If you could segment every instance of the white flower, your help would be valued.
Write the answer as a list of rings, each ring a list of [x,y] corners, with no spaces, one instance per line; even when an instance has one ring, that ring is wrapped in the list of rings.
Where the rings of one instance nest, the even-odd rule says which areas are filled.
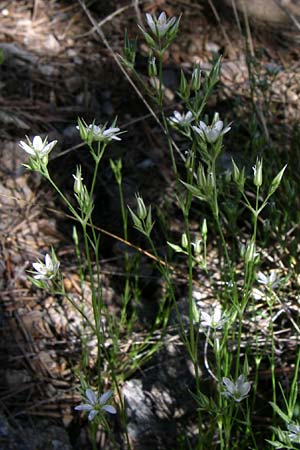
[[[190,124],[193,120],[193,115],[189,110],[185,115],[184,113],[182,114],[179,112],[175,110],[172,117],[169,117],[169,121],[173,124],[177,125],[186,126],[190,125]]]
[[[91,141],[104,141],[108,142],[112,140],[116,140],[120,141],[122,139],[118,137],[119,131],[120,133],[120,128],[114,127],[110,127],[106,129],[106,125],[103,126],[99,125],[92,124],[88,125],[84,122],[81,122],[81,126],[77,126],[76,128],[81,132],[81,135],[83,139],[91,138]]]
[[[229,124],[227,127],[223,128],[223,121],[219,120],[219,116],[216,112],[213,121],[211,125],[207,125],[202,121],[199,122],[198,126],[194,126],[192,127],[196,133],[200,135],[201,138],[205,140],[209,143],[211,144],[215,143],[218,139],[226,133],[230,131],[231,128]]]
[[[36,135],[31,143],[30,139],[26,136],[28,143],[23,142],[25,141],[20,141],[19,146],[26,152],[32,156],[39,156],[40,158],[46,155],[48,155],[53,148],[56,144],[58,140],[55,140],[49,143],[47,142],[47,138],[43,141],[41,137]]]
[[[106,403],[112,395],[112,391],[108,391],[99,397],[90,389],[85,390],[85,399],[87,403],[76,406],[74,410],[83,411],[89,411],[88,420],[91,421],[94,419],[96,415],[102,411],[105,411],[111,414],[116,414],[116,409],[111,405],[106,404]]]
[[[120,132],[120,128],[116,127],[110,127],[102,132],[103,137],[110,140],[112,139],[120,141],[121,139],[115,134],[119,132]]]
[[[265,298],[265,294],[260,290],[256,288],[253,288],[252,291],[252,293],[254,300],[261,300]]]
[[[240,402],[246,398],[251,388],[251,383],[247,381],[245,376],[243,375],[244,374],[240,375],[235,383],[228,378],[224,376],[222,380],[225,388],[225,392],[222,394],[226,396],[226,397],[230,397],[234,399],[236,402]]]
[[[269,275],[265,275],[264,273],[258,271],[257,278],[258,283],[259,283],[266,286],[271,289],[275,289],[278,285],[280,280],[278,279],[277,278],[277,274],[275,270],[272,270]]]
[[[220,306],[219,305],[214,308],[214,309],[211,314],[209,314],[203,311],[201,313],[201,318],[200,325],[203,329],[205,327],[209,327],[215,329],[221,329],[226,321],[229,319],[227,318],[222,317],[222,310]]]
[[[298,423],[297,425],[293,424],[289,424],[288,426],[287,424],[287,428],[290,432],[288,435],[291,442],[295,443],[300,444],[300,426]]]
[[[173,17],[168,19],[165,12],[161,12],[161,13],[158,18],[157,18],[153,16],[148,13],[146,15],[146,20],[149,27],[154,35],[161,38],[170,30],[175,23],[177,18]]]
[[[45,264],[40,261],[37,262],[32,264],[34,269],[35,269],[35,272],[33,272],[33,278],[44,281],[49,280],[50,280],[55,277],[58,271],[60,264],[57,260],[54,252],[52,252],[52,257],[48,254],[46,254],[45,259]]]

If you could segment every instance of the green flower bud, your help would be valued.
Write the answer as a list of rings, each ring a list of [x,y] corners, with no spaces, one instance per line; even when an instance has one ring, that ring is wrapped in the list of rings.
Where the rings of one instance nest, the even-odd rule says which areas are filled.
[[[284,173],[287,166],[286,164],[281,170],[275,177],[272,182],[269,190],[269,194],[268,195],[270,196],[276,191],[280,184]]]
[[[133,68],[134,66],[136,54],[137,46],[137,37],[132,43],[129,39],[128,34],[126,29],[125,33],[124,44],[123,56],[123,60],[126,64],[128,67]]]
[[[114,161],[111,158],[110,161],[110,166],[115,176],[116,180],[118,184],[121,184],[122,178],[122,160],[120,157],[118,160]]]
[[[187,100],[189,99],[190,95],[190,89],[187,82],[186,78],[183,71],[181,70],[180,84],[179,93],[182,99]]]
[[[73,231],[72,235],[75,246],[78,247],[79,242],[77,230],[75,226],[73,226]]]
[[[258,259],[258,254],[256,251],[256,246],[254,242],[250,242],[246,248],[244,256],[246,264],[253,263],[255,263]]]
[[[193,244],[194,252],[195,256],[199,256],[201,253],[201,241],[200,239],[196,241]]]
[[[149,77],[155,77],[157,76],[157,72],[156,59],[155,57],[151,56],[148,61],[148,73]]]
[[[192,75],[191,85],[191,89],[194,91],[199,91],[201,86],[201,73],[200,66],[201,65],[197,64],[194,69]]]
[[[202,224],[201,233],[203,238],[204,238],[208,235],[207,234],[208,231],[206,218],[204,218]]]
[[[233,178],[234,182],[238,184],[239,182],[240,175],[240,171],[235,162],[233,158],[232,159],[232,168]]]
[[[263,177],[262,174],[262,164],[263,166],[262,160],[257,159],[256,164],[257,165],[253,166],[254,177],[253,178],[253,182],[255,186],[260,187],[262,184]]]
[[[137,215],[140,220],[142,220],[146,219],[147,215],[147,210],[143,200],[142,197],[138,194],[136,195],[137,205]]]
[[[83,182],[82,184],[83,179],[81,176],[81,167],[79,166],[77,166],[76,175],[73,174],[74,182],[74,193],[77,194],[81,194],[83,190]]]
[[[203,165],[201,164],[199,164],[197,174],[197,183],[199,188],[201,189],[205,189],[207,185],[207,181]]]
[[[181,239],[181,244],[183,249],[187,249],[188,245],[188,241],[186,233],[183,233]]]

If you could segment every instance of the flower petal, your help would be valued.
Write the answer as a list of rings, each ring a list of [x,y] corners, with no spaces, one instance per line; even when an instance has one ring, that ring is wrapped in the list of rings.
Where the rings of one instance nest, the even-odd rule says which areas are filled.
[[[82,404],[77,406],[73,409],[80,411],[91,411],[93,408],[93,406],[89,404]]]
[[[223,121],[219,120],[215,123],[215,124],[213,128],[219,132],[221,132],[221,131],[223,127]]]
[[[199,128],[204,131],[206,131],[204,132],[208,131],[208,128],[206,124],[202,121],[200,121],[199,124]]]
[[[166,14],[163,10],[163,12],[161,12],[158,18],[158,21],[162,23],[166,23],[167,19]]]
[[[231,130],[231,126],[228,126],[224,128],[221,133],[223,135],[230,131]]]
[[[219,131],[215,129],[210,129],[212,130],[205,131],[206,137],[208,142],[212,144],[218,139],[219,135]]]
[[[46,268],[48,271],[52,271],[53,269],[53,263],[50,255],[48,254],[46,254],[45,259],[45,264]]]
[[[201,323],[202,326],[210,326],[211,322],[211,316],[207,313],[203,311],[200,315]]]
[[[152,16],[148,13],[146,13],[146,20],[149,27],[154,34],[156,30],[155,29],[155,24]]]
[[[40,136],[35,136],[33,139],[32,143],[34,148],[37,152],[40,152],[43,148],[43,142]]]
[[[55,140],[51,142],[46,145],[43,150],[42,153],[46,155],[46,154],[50,153],[50,152],[57,143],[57,140]]]
[[[88,416],[88,420],[91,421],[95,418],[94,417],[98,414],[98,411],[93,409],[92,409],[89,414]]]
[[[33,275],[33,278],[37,280],[46,280],[48,279],[46,275],[40,274],[37,274]]]
[[[233,382],[228,378],[227,377],[223,377],[222,380],[223,383],[227,389],[230,394],[233,394],[235,391],[235,386]]]
[[[261,284],[266,284],[268,283],[268,279],[266,275],[264,273],[260,272],[258,272],[257,277],[257,281]]]
[[[26,152],[31,155],[35,155],[35,151],[26,143],[24,141],[20,141],[19,146]]]
[[[100,400],[99,398],[99,403],[100,405],[104,405],[112,395],[112,391],[110,390],[101,395]]]
[[[36,262],[38,263],[33,263],[32,265],[35,270],[40,273],[45,274],[47,273],[47,270],[44,264],[42,263]]]
[[[117,412],[115,408],[111,405],[104,405],[102,406],[102,410],[103,410],[111,414],[116,414]]]
[[[95,405],[97,402],[97,396],[93,390],[89,389],[88,388],[85,392],[85,395],[88,400],[89,401],[91,405]]]
[[[221,319],[222,315],[222,310],[220,306],[218,306],[214,309],[213,318],[213,322],[215,323],[219,323]]]
[[[196,126],[192,126],[192,129],[203,138],[204,137],[204,133],[202,129],[201,129]]]

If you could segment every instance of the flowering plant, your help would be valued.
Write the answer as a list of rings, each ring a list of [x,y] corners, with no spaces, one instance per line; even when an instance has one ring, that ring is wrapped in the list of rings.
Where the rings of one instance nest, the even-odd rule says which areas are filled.
[[[103,394],[99,397],[95,394],[94,390],[88,389],[85,392],[85,397],[86,403],[81,404],[75,407],[75,410],[80,411],[87,411],[89,412],[88,416],[88,420],[91,421],[95,418],[95,416],[103,411],[107,412],[111,414],[116,414],[116,410],[114,406],[107,404],[107,400],[108,401],[112,395],[112,391],[108,391]]]
[[[236,382],[235,383],[228,378],[227,377],[223,377],[222,381],[225,388],[223,395],[227,397],[231,397],[234,401],[238,403],[245,399],[248,395],[251,388],[251,383],[247,381],[245,376],[243,374],[238,377]]]
[[[48,281],[56,277],[57,274],[59,269],[60,264],[55,254],[54,250],[52,250],[52,257],[48,254],[45,255],[44,263],[43,263],[39,260],[36,262],[32,264],[33,268],[36,270],[32,272],[33,273],[33,277],[35,280]]]
[[[230,124],[224,128],[224,126],[223,121],[219,119],[219,114],[215,113],[213,120],[211,124],[212,125],[208,125],[204,122],[200,120],[198,126],[194,126],[192,127],[195,132],[204,140],[210,144],[214,144],[218,139],[231,130],[231,128]]]

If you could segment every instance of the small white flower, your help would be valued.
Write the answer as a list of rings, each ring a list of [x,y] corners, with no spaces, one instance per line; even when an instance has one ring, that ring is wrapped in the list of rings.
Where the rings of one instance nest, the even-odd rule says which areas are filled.
[[[272,270],[269,275],[265,275],[264,273],[258,271],[257,278],[258,283],[259,283],[266,286],[271,289],[276,289],[276,288],[278,285],[280,280],[278,279],[277,278],[277,274],[275,270]]]
[[[188,111],[185,115],[184,113],[182,114],[179,112],[175,110],[173,114],[173,116],[169,117],[169,121],[173,124],[183,126],[188,126],[193,120],[193,116],[192,112]]]
[[[75,407],[74,409],[80,411],[89,411],[88,420],[91,421],[94,419],[96,415],[102,411],[105,411],[111,414],[116,414],[116,409],[111,405],[106,404],[109,399],[112,395],[112,391],[108,391],[99,397],[90,389],[85,390],[85,399],[87,403],[82,404]]]
[[[116,127],[110,127],[102,132],[103,137],[110,140],[112,139],[120,141],[121,139],[116,134],[120,132],[120,128]]]
[[[83,132],[86,137],[92,136],[92,141],[105,141],[110,142],[108,141],[115,140],[119,141],[122,139],[118,137],[119,131],[120,133],[120,128],[114,127],[105,128],[105,124],[104,126],[92,124],[88,125],[86,123],[82,123],[82,131],[80,126],[75,127],[79,130]]]
[[[298,424],[290,424],[286,426],[289,432],[290,431],[288,434],[290,441],[294,443],[300,444],[300,425]]]
[[[46,254],[45,259],[45,264],[40,261],[37,262],[32,264],[32,265],[35,270],[35,272],[33,272],[33,278],[44,281],[49,280],[50,280],[55,277],[58,271],[60,264],[57,260],[54,252],[52,253],[52,257],[48,254]]]
[[[254,300],[260,300],[265,299],[265,294],[260,290],[256,288],[253,288],[252,291],[252,293]]]
[[[225,388],[225,392],[222,392],[224,396],[233,398],[236,402],[240,402],[246,398],[251,388],[251,383],[247,381],[245,376],[243,374],[241,375],[240,375],[235,383],[228,378],[227,377],[223,377],[222,381]]]
[[[223,128],[223,121],[219,120],[219,116],[216,112],[213,121],[211,125],[207,125],[202,121],[199,122],[198,126],[194,126],[192,127],[197,134],[204,140],[211,144],[214,144],[219,138],[225,134],[230,131],[231,128],[229,124],[227,127]]]
[[[50,152],[56,144],[57,140],[48,143],[46,138],[45,138],[44,142],[40,136],[36,136],[34,137],[32,143],[30,140],[26,135],[27,141],[28,143],[23,142],[25,141],[20,141],[19,146],[26,152],[32,156],[39,156],[40,158],[44,156],[49,154]]]
[[[205,313],[207,312],[202,311],[200,315],[201,317],[200,325],[202,328],[207,327],[214,328],[212,329],[218,330],[216,329],[221,329],[228,319],[229,318],[222,317],[222,310],[220,306],[219,305],[214,308],[214,309],[211,314]]]
[[[167,19],[166,13],[162,11],[158,18],[155,17],[148,13],[146,15],[146,20],[149,27],[154,35],[159,37],[161,38],[165,36],[165,35],[175,23],[176,22],[176,18],[174,17]]]

